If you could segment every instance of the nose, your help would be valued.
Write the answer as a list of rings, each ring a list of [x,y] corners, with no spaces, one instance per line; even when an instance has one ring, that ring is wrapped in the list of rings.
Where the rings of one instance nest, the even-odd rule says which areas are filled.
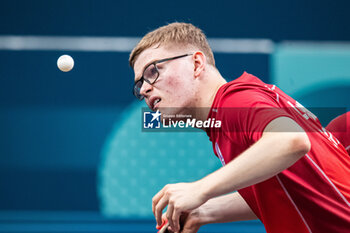
[[[152,85],[146,82],[143,82],[143,83],[140,90],[140,94],[144,96],[145,98],[147,95],[147,93],[151,91],[153,87]]]

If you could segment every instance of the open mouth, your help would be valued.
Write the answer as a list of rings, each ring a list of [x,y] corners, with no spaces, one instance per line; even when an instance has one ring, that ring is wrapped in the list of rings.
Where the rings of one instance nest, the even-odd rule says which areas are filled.
[[[152,102],[154,103],[150,103],[153,105],[151,105],[153,110],[157,110],[158,106],[159,108],[159,103],[161,102],[161,98],[157,98]]]

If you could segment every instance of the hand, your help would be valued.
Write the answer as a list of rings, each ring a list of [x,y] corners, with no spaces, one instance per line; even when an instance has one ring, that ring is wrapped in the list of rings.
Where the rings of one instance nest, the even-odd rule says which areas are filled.
[[[199,213],[198,208],[193,210],[189,213],[183,214],[180,216],[180,232],[183,233],[197,233],[200,227],[201,227]],[[170,233],[174,233],[174,232],[171,227],[172,226],[169,226],[166,232]],[[166,216],[165,212],[162,217],[163,220],[167,219]]]
[[[152,210],[156,219],[158,225],[161,225],[162,221],[162,212],[165,207],[168,206],[166,214],[166,218],[168,219],[172,231],[176,232],[180,230],[179,217],[183,214],[190,213],[190,211],[195,209],[200,206],[207,201],[201,190],[201,185],[198,181],[193,183],[185,183],[171,184],[167,185],[154,196],[152,200]]]

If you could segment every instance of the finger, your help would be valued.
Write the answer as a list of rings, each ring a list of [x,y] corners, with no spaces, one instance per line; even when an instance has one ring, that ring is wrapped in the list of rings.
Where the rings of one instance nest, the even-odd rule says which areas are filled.
[[[157,232],[160,233],[164,233],[168,232],[167,228],[169,227],[169,223],[167,223]]]
[[[168,219],[165,212],[164,214],[163,212],[162,217],[162,222],[168,221]]]
[[[174,225],[172,220],[173,210],[173,203],[168,202],[170,203],[168,203],[168,208],[166,214],[169,224],[172,230],[174,230]]]
[[[164,188],[158,192],[152,199],[152,211],[155,216],[155,207],[158,203],[159,201],[162,197],[164,192],[163,193]]]
[[[162,221],[162,212],[164,208],[168,205],[168,198],[167,196],[163,196],[163,198],[159,200],[158,204],[155,207],[155,217],[158,225],[161,225]]]
[[[172,216],[172,222],[173,222],[175,231],[180,231],[180,226],[179,221],[181,213],[181,210],[178,208],[174,208]]]

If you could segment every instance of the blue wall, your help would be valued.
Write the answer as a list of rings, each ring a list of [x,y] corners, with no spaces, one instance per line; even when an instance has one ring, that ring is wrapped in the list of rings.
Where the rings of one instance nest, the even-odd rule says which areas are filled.
[[[192,1],[182,0],[172,1],[158,0],[148,1],[136,0],[132,1],[112,0],[64,0],[56,1],[34,0],[30,1],[20,0],[2,0],[0,10],[0,34],[53,35],[72,35],[139,36],[167,22],[180,21],[190,22],[201,27],[210,37],[255,38],[270,38],[276,41],[283,40],[350,40],[349,19],[348,10],[350,6],[349,1],[312,0],[306,1],[301,0],[289,1],[265,0],[253,0],[239,1],[235,0],[205,1],[196,0]]]
[[[98,210],[98,203],[96,191],[97,179],[96,172],[100,159],[102,147],[115,122],[119,119],[119,116],[134,99],[131,93],[133,75],[132,70],[128,66],[128,53],[111,53],[69,52],[75,60],[75,67],[71,72],[65,73],[58,70],[56,66],[56,59],[63,51],[0,51],[0,168],[3,174],[0,183],[2,190],[0,194],[0,208],[5,209],[72,210]],[[231,80],[241,75],[243,71],[247,70],[258,75],[267,81],[268,73],[268,55],[262,55],[216,54],[217,65],[227,79]]]

